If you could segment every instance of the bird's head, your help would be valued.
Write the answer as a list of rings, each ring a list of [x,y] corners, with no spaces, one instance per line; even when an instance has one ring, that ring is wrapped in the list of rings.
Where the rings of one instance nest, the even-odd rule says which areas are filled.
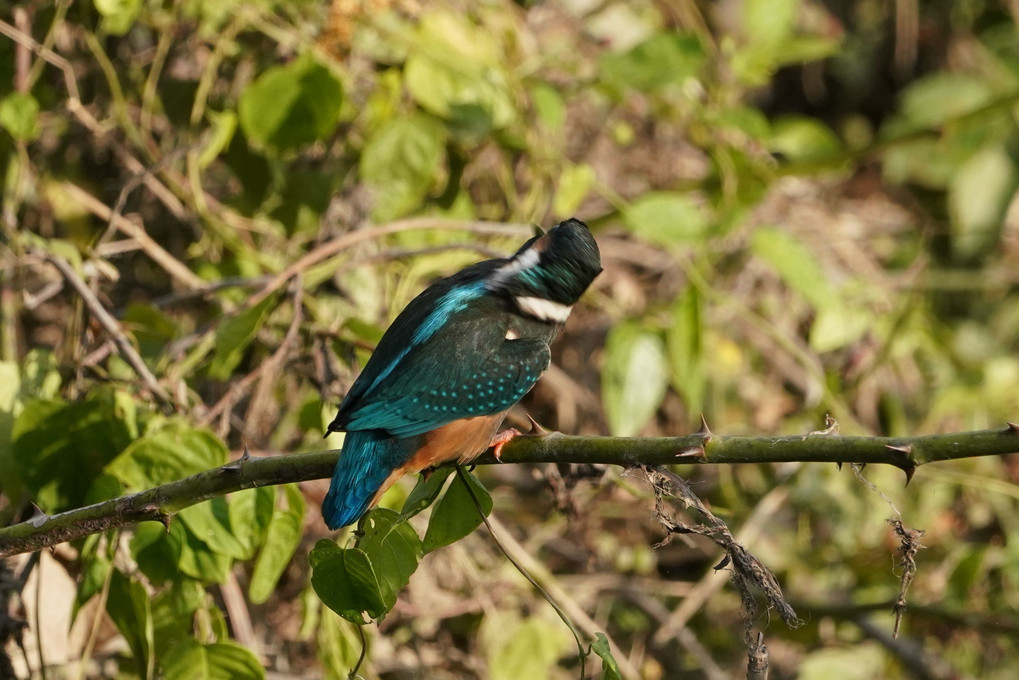
[[[488,278],[487,285],[489,290],[502,292],[511,298],[524,313],[544,321],[564,322],[573,306],[598,274],[602,271],[598,247],[586,224],[576,219],[569,219],[559,224],[543,235],[536,236],[525,243],[506,263],[495,270]]]

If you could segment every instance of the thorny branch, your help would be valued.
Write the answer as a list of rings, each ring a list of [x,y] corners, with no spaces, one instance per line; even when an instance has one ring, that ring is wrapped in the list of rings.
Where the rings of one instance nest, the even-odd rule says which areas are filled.
[[[911,470],[922,464],[944,460],[1019,453],[1019,427],[1011,423],[1008,428],[908,438],[818,436],[790,437],[724,437],[704,432],[680,437],[640,438],[574,436],[550,431],[538,436],[518,437],[505,445],[499,463],[581,463],[647,467],[678,463],[707,464],[806,462],[855,462],[884,463]],[[153,489],[50,516],[42,514],[15,525],[0,528],[0,558],[38,549],[145,520],[167,521],[176,511],[214,497],[252,487],[329,478],[341,452],[335,450],[244,459]],[[732,549],[735,566],[751,575],[757,568],[741,547]],[[480,465],[498,462],[490,450],[473,462]],[[893,445],[911,450],[908,459]]]

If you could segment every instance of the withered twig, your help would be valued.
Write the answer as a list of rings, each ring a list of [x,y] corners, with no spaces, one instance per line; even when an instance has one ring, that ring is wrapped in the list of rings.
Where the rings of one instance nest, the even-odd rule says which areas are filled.
[[[48,253],[39,253],[44,259],[55,267],[80,296],[91,313],[111,337],[117,348],[118,352],[132,367],[153,394],[162,402],[172,404],[170,396],[159,384],[156,378],[146,365],[115,318],[109,313],[84,281],[78,275],[69,262],[58,256]]]

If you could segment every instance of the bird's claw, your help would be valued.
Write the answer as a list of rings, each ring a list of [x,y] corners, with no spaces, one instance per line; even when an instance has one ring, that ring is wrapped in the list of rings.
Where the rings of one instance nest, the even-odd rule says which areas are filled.
[[[492,440],[490,445],[493,449],[494,455],[497,461],[501,462],[501,456],[502,448],[510,441],[517,437],[523,435],[520,431],[514,428],[509,428],[498,433]]]

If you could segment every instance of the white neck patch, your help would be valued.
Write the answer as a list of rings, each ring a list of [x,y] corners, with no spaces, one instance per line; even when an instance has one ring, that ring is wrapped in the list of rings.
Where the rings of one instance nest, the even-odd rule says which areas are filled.
[[[518,296],[513,299],[521,312],[542,321],[560,323],[565,323],[572,311],[572,306],[537,297],[525,296]]]
[[[534,248],[530,248],[517,257],[493,272],[490,277],[488,283],[488,288],[491,290],[501,287],[504,282],[517,273],[531,268],[537,266],[540,260],[540,252]]]

